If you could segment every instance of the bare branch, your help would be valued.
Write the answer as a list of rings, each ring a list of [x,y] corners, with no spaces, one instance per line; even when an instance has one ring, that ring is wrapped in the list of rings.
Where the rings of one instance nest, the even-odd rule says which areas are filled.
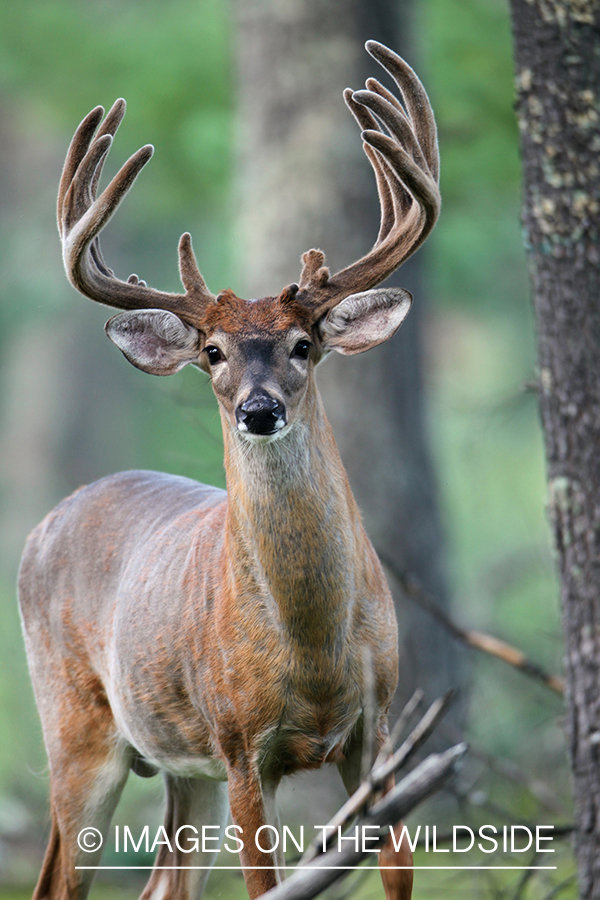
[[[431,597],[414,578],[402,572],[396,564],[385,554],[378,550],[378,554],[382,562],[386,566],[397,581],[406,595],[436,619],[452,636],[468,646],[496,657],[529,677],[542,683],[559,695],[564,695],[564,683],[562,678],[546,672],[541,666],[527,658],[523,652],[499,638],[480,632],[462,628],[455,623],[448,615]]]
[[[529,792],[533,798],[553,814],[557,814],[562,811],[562,807],[557,801],[556,791],[550,786],[536,779],[532,779],[515,761],[490,753],[475,743],[469,737],[469,752],[471,760],[478,760],[488,769],[496,775],[519,786]],[[446,721],[440,729],[440,734],[451,742],[457,742],[463,739],[462,731]]]

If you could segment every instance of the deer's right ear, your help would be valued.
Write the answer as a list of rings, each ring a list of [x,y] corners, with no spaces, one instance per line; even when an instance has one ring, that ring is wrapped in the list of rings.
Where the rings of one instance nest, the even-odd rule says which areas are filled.
[[[105,324],[105,330],[108,336],[134,366],[148,373],[161,376],[173,374],[188,364],[198,362],[203,340],[203,334],[171,312],[157,309],[147,309],[127,312],[114,316]]]
[[[327,352],[334,350],[347,356],[363,352],[391,338],[403,322],[411,307],[412,297],[409,292],[401,288],[389,288],[371,289],[348,296],[329,311],[317,325],[323,348]]]

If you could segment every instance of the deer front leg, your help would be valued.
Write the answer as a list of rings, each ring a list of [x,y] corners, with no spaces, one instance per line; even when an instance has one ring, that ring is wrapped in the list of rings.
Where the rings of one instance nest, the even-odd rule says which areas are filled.
[[[413,863],[413,855],[407,840],[403,840],[397,852],[396,850],[391,835],[383,845],[379,858],[380,872],[386,900],[411,900],[414,874]],[[404,822],[400,821],[393,830],[397,841],[401,837]],[[386,784],[384,794],[389,793],[395,785],[395,779],[393,774]]]
[[[239,853],[247,890],[251,899],[258,897],[273,887],[281,880],[277,852],[265,852],[258,847],[269,848],[275,845],[275,836],[272,830],[266,828],[257,836],[257,831],[263,826],[272,823],[267,820],[267,811],[265,805],[265,796],[258,772],[251,770],[249,765],[228,771],[230,812],[233,824],[241,828],[242,832],[239,836],[243,843],[243,848]]]
[[[396,852],[391,834],[381,849],[379,856],[380,873],[386,900],[411,900],[414,874],[412,850],[405,839]],[[354,745],[346,752],[346,757],[338,766],[343,782],[350,796],[359,788],[362,753],[362,731],[358,730]],[[387,735],[387,722],[378,729],[377,753]],[[395,785],[395,778],[392,774],[386,783],[383,794],[389,793]],[[394,829],[397,841],[402,833],[403,823],[399,822]]]

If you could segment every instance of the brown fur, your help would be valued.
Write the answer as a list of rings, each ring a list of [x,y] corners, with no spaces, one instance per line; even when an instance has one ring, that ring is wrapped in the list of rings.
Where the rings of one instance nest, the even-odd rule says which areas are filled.
[[[285,287],[278,297],[269,297],[249,302],[236,296],[232,290],[228,289],[221,292],[214,303],[209,304],[206,309],[202,329],[207,336],[219,328],[230,334],[246,335],[253,333],[274,335],[288,331],[292,326],[297,325],[310,332],[313,320],[311,311],[293,299],[294,293],[290,297],[289,287]]]

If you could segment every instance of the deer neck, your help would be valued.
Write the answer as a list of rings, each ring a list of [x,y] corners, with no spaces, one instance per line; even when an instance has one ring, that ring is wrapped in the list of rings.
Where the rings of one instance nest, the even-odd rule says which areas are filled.
[[[225,461],[228,490],[227,544],[234,561],[235,577],[251,580],[275,605],[275,614],[296,642],[312,646],[342,637],[350,610],[362,532],[359,516],[321,399],[316,389],[307,398],[307,414],[281,439],[266,443],[249,443],[224,421]]]

